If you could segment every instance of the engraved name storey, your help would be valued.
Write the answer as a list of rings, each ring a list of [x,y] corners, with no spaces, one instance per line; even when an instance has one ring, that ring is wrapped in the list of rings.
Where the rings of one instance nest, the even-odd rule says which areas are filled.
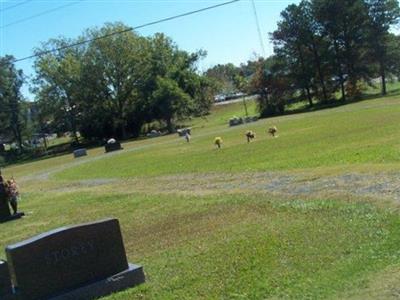
[[[6,252],[13,284],[22,299],[45,299],[75,288],[101,280],[125,270],[129,268],[126,256],[118,219],[108,219],[102,221],[70,227],[65,227],[39,235],[35,237],[7,247]]]

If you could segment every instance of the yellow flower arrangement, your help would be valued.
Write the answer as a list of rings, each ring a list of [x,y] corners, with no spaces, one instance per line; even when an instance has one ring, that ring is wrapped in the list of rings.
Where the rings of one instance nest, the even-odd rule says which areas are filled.
[[[219,147],[217,148],[220,148],[222,144],[223,141],[221,137],[215,137],[214,142],[215,145]]]
[[[252,139],[254,139],[256,136],[255,132],[254,132],[250,130],[246,131],[245,135],[247,139],[248,144]]]

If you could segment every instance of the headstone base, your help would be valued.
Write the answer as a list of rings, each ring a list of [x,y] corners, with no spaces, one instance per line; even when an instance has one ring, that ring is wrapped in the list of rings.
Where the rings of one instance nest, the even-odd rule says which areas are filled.
[[[3,223],[9,221],[15,220],[20,218],[25,215],[24,212],[19,212],[13,215],[11,215],[7,217],[0,218],[0,223]]]
[[[143,267],[138,265],[133,264],[129,264],[129,269],[100,281],[98,281],[76,289],[69,292],[49,299],[50,300],[86,300],[95,299],[109,295],[116,292],[131,288],[135,286],[145,282],[145,276],[143,271]]]
[[[131,264],[129,264],[129,269],[122,272],[114,275],[103,280],[98,281],[76,289],[71,291],[51,298],[43,299],[44,300],[91,300],[106,296],[126,289],[134,287],[140,284],[145,282],[145,277],[142,266]],[[0,298],[3,300],[29,300],[24,298],[19,297],[17,292],[17,294],[10,294]]]

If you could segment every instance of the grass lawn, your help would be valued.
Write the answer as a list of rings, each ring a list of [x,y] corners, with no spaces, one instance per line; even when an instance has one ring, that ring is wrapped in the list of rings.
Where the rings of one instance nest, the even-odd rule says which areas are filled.
[[[244,115],[241,103],[216,107],[210,117],[190,120],[193,133],[190,144],[175,135],[124,143],[122,151],[105,154],[102,148],[90,149],[87,157],[75,159],[70,155],[9,167],[3,170],[6,177],[15,175],[22,191],[21,207],[28,215],[19,221],[1,224],[0,247],[64,225],[86,222],[113,216],[120,220],[129,261],[143,265],[148,281],[141,286],[104,298],[109,299],[254,299],[277,298],[306,299],[375,299],[398,298],[400,294],[400,217],[399,213],[400,187],[400,97],[393,93],[384,98],[372,99],[328,109],[267,119],[236,127],[227,127],[229,117]],[[271,124],[278,127],[279,138],[267,137],[266,130]],[[248,144],[243,133],[250,129],[257,133],[256,140]],[[215,136],[221,136],[224,141],[222,149],[216,149],[213,144]],[[250,115],[255,114],[255,102],[248,102]]]
[[[167,137],[156,147],[137,147],[134,154],[130,152],[71,168],[56,175],[57,179],[128,178],[135,176],[156,176],[160,175],[205,172],[232,172],[278,170],[294,170],[316,168],[358,168],[367,165],[377,170],[388,168],[398,169],[400,165],[400,99],[396,97],[383,99],[363,101],[352,105],[309,113],[272,118],[229,129],[226,124],[214,126],[214,132],[204,132],[194,130],[192,142],[188,145],[174,136]],[[244,135],[247,128],[254,131],[259,135],[253,143],[247,145]],[[266,135],[267,127],[275,124],[279,131],[279,138],[272,138]],[[224,141],[221,151],[215,148],[213,142],[215,136],[221,136]]]

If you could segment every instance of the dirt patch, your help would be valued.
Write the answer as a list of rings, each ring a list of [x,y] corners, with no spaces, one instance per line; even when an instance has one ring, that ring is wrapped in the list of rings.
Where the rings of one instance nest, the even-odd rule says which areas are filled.
[[[77,189],[95,187],[101,192],[101,188],[108,189],[117,183],[119,192],[133,193],[168,194],[203,195],[228,192],[233,193],[247,193],[258,192],[276,195],[307,197],[325,197],[329,195],[347,195],[400,201],[400,173],[371,174],[351,173],[334,176],[310,177],[309,174],[302,173],[290,174],[275,172],[259,172],[255,173],[236,173],[230,174],[222,173],[207,173],[175,175],[144,178],[122,179],[100,179],[66,183],[67,186]]]
[[[272,193],[295,195],[306,195],[320,193],[347,193],[364,196],[383,197],[388,197],[396,200],[400,200],[400,174],[374,174],[376,175],[350,173],[337,176],[333,176],[314,178],[308,178],[307,174],[288,174],[272,172],[264,172],[260,173],[222,174],[192,174],[188,175],[157,177],[152,184],[157,183],[166,188],[178,191],[183,191],[187,190],[191,191],[202,190],[232,190],[255,191],[264,191]]]

